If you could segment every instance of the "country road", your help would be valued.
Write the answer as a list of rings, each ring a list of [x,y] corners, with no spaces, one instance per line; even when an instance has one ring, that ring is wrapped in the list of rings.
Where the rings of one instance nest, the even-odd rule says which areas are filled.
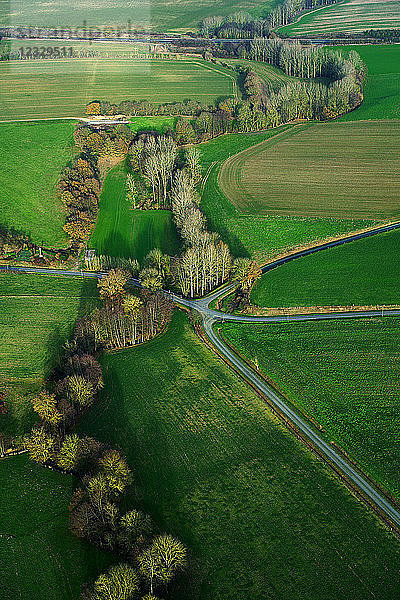
[[[212,302],[235,287],[229,283],[206,297],[190,300],[168,291],[169,296],[178,304],[195,311],[201,316],[205,334],[216,350],[249,382],[301,432],[332,466],[357,488],[368,501],[391,523],[400,529],[400,513],[382,493],[376,489],[348,460],[322,439],[317,430],[298,415],[284,399],[229,348],[214,331],[214,324],[222,321],[233,321],[245,323],[270,323],[345,319],[400,316],[400,309],[392,309],[305,314],[270,316],[246,316],[229,314],[214,310],[209,307]],[[400,223],[393,223],[317,245],[288,255],[271,262],[263,267],[264,273],[290,261],[327,249],[367,237],[399,228]],[[0,271],[16,273],[42,274],[78,278],[103,278],[107,272],[96,272],[28,267],[14,267],[0,264]],[[140,282],[132,277],[131,284],[140,286]]]

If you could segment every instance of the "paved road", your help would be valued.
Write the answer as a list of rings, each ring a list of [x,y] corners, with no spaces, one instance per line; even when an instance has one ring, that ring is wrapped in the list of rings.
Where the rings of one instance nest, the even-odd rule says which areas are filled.
[[[284,402],[280,396],[263,380],[259,377],[235,354],[226,346],[216,334],[213,328],[214,319],[205,318],[203,322],[205,331],[209,339],[222,355],[225,356],[234,367],[263,394],[271,401],[273,405],[291,421],[328,459],[332,463],[354,484],[359,488],[368,499],[374,504],[396,525],[400,528],[400,514],[383,495],[379,492],[344,458],[331,446],[323,440],[317,432]]]
[[[387,519],[400,528],[400,513],[389,501],[386,497],[372,486],[364,476],[331,446],[322,439],[317,431],[305,421],[261,378],[242,361],[216,334],[213,327],[216,322],[227,321],[233,321],[245,323],[268,323],[325,320],[333,320],[347,318],[365,318],[385,316],[400,316],[400,310],[360,311],[354,311],[318,314],[312,314],[265,317],[232,315],[210,309],[210,303],[228,291],[232,290],[234,286],[230,284],[203,298],[190,300],[169,292],[170,297],[176,302],[198,312],[202,318],[204,330],[209,340],[222,355],[258,390],[268,398],[270,402],[296,426],[328,460],[337,469],[360,490],[364,495]],[[371,230],[327,243],[321,244],[309,249],[300,251],[270,263],[263,268],[264,273],[290,261],[330,248],[346,243],[399,228],[400,222],[395,224],[378,227]],[[105,276],[106,272],[95,272],[25,267],[0,266],[0,271],[7,271],[17,273],[29,273],[71,277],[94,278],[101,278]],[[136,279],[132,279],[130,283],[140,286],[140,282]]]

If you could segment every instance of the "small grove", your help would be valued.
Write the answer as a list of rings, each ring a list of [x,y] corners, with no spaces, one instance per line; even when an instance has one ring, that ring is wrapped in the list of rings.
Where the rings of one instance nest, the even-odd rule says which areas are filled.
[[[116,554],[120,562],[85,586],[82,596],[85,600],[119,600],[123,598],[140,598],[147,600],[156,600],[155,592],[164,589],[176,572],[183,569],[186,563],[186,550],[180,541],[165,533],[158,532],[148,515],[135,508],[127,509],[123,501],[124,495],[134,479],[130,468],[122,454],[118,450],[87,436],[81,437],[72,431],[80,416],[92,406],[98,393],[103,387],[102,368],[96,357],[99,352],[107,348],[124,347],[153,338],[170,319],[173,307],[165,296],[145,290],[135,294],[129,292],[126,285],[131,274],[120,270],[113,270],[97,284],[104,307],[77,322],[72,339],[65,345],[62,358],[48,380],[46,387],[32,399],[33,408],[40,420],[28,436],[11,440],[1,435],[1,450],[3,455],[10,446],[15,452],[26,448],[31,459],[40,465],[76,475],[80,482],[72,497],[70,505],[70,529],[75,536],[90,542],[99,548]]]

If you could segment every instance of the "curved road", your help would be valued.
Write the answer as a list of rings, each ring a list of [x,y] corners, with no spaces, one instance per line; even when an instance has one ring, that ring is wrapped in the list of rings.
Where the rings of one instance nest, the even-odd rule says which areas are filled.
[[[232,284],[224,286],[207,297],[191,300],[183,298],[171,292],[167,292],[175,302],[198,312],[202,318],[205,334],[221,355],[247,380],[275,406],[320,452],[327,460],[353,484],[386,519],[400,529],[400,513],[381,492],[376,489],[350,462],[320,437],[319,433],[296,413],[279,395],[226,345],[216,334],[213,327],[216,322],[225,321],[233,321],[249,323],[270,323],[299,321],[332,320],[347,318],[366,318],[384,316],[400,316],[400,310],[354,311],[318,314],[311,314],[263,317],[232,315],[210,309],[210,303],[234,287]],[[400,222],[374,228],[368,231],[352,235],[296,252],[267,264],[262,269],[264,273],[290,261],[327,249],[374,235],[400,228]],[[107,272],[95,272],[25,267],[13,267],[0,265],[0,271],[86,278],[103,278]],[[140,286],[140,282],[132,277],[131,283]]]

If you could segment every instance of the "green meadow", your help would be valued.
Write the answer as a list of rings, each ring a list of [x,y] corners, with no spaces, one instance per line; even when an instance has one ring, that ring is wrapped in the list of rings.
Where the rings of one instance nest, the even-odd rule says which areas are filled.
[[[105,390],[96,406],[80,421],[79,430],[123,449],[134,468],[135,484],[132,496],[141,507],[153,515],[159,528],[180,537],[189,548],[188,573],[174,584],[171,594],[178,600],[244,599],[315,600],[340,600],[390,599],[394,597],[399,583],[398,566],[400,551],[397,542],[365,507],[342,485],[338,479],[277,421],[261,398],[256,395],[196,337],[185,313],[176,312],[168,331],[162,336],[136,348],[104,355]]]
[[[219,97],[226,97],[234,94],[236,78],[231,72],[208,64],[200,58],[195,60],[182,59],[178,60],[107,58],[93,57],[89,58],[77,58],[0,61],[0,121],[15,119],[55,118],[84,116],[86,104],[92,100],[103,99],[116,103],[126,100],[148,100],[156,104],[192,99],[207,104],[213,104]]]
[[[223,162],[218,179],[221,190],[239,211],[256,215],[279,215],[362,220],[366,219],[381,220],[398,218],[400,214],[398,191],[400,184],[400,121],[379,121],[308,124],[294,127],[283,134],[241,152]]]
[[[71,334],[76,320],[98,304],[98,297],[95,280],[70,280],[64,277],[24,275],[4,273],[0,275],[0,387],[5,391],[8,410],[8,414],[2,417],[2,428],[14,433],[24,433],[32,424],[33,414],[29,398],[39,387],[57,361],[63,346]]]
[[[0,522],[0,560],[1,564],[0,597],[5,600],[79,600],[82,585],[99,575],[112,562],[112,557],[73,537],[68,528],[68,507],[76,483],[72,476],[59,473],[35,465],[24,455],[0,461],[0,484],[2,503]]]
[[[121,29],[125,31],[131,29],[186,32],[189,27],[193,31],[197,31],[199,22],[207,16],[226,15],[242,10],[249,11],[255,16],[261,16],[267,13],[277,4],[277,0],[267,0],[260,3],[258,0],[222,0],[217,4],[212,0],[189,0],[171,3],[166,0],[119,0],[117,5],[105,0],[99,0],[95,3],[83,3],[76,0],[71,0],[67,3],[57,0],[50,4],[44,0],[35,0],[31,3],[0,1],[0,25],[12,24],[16,25],[27,24],[34,26],[63,28],[70,27],[82,27],[85,22],[88,28],[113,28],[114,33]]]
[[[371,221],[359,219],[315,218],[301,216],[259,215],[242,212],[231,203],[221,191],[218,180],[221,164],[228,158],[261,142],[270,143],[273,151],[273,146],[292,134],[292,126],[283,126],[260,134],[230,134],[200,145],[201,159],[206,180],[202,187],[201,206],[211,229],[218,232],[230,248],[234,256],[250,256],[261,263],[282,251],[292,249],[304,244],[328,238],[370,225]]]
[[[328,34],[332,32],[360,32],[372,29],[394,29],[400,27],[400,8],[398,2],[391,0],[345,0],[329,6],[306,12],[292,23],[284,27],[279,27],[279,33],[297,37]]]
[[[123,163],[113,168],[108,174],[104,182],[99,204],[99,212],[96,227],[89,241],[88,246],[96,250],[98,255],[101,254],[116,257],[134,258],[141,262],[151,249],[160,248],[163,252],[173,255],[178,251],[179,247],[176,230],[172,218],[172,213],[167,210],[133,210],[126,199],[126,180],[127,168]]]
[[[400,332],[400,320],[395,318],[361,320],[346,320],[326,322],[273,324],[267,325],[224,324],[222,330],[225,338],[266,375],[293,404],[324,428],[327,441],[336,441],[374,479],[395,496],[400,499],[400,480],[398,466],[400,455],[398,440],[398,414],[400,405],[398,391],[400,352],[398,341]]]
[[[349,306],[353,304],[358,306],[400,304],[400,275],[397,264],[397,258],[400,241],[400,231],[396,230],[386,234],[380,234],[317,253],[291,262],[263,275],[251,292],[251,301],[259,306],[266,307],[331,306]]]
[[[368,74],[364,86],[364,99],[362,105],[354,111],[340,118],[341,121],[389,119],[400,119],[400,44],[393,45],[363,45],[339,47],[339,51],[345,53],[351,50],[358,52],[368,68]]]
[[[52,247],[67,247],[67,237],[63,229],[65,215],[61,203],[56,197],[56,183],[65,165],[72,156],[74,144],[72,135],[74,126],[72,122],[55,122],[44,122],[0,124],[0,146],[8,150],[1,153],[0,184],[0,225],[9,228],[13,228],[27,235],[36,243]]]

